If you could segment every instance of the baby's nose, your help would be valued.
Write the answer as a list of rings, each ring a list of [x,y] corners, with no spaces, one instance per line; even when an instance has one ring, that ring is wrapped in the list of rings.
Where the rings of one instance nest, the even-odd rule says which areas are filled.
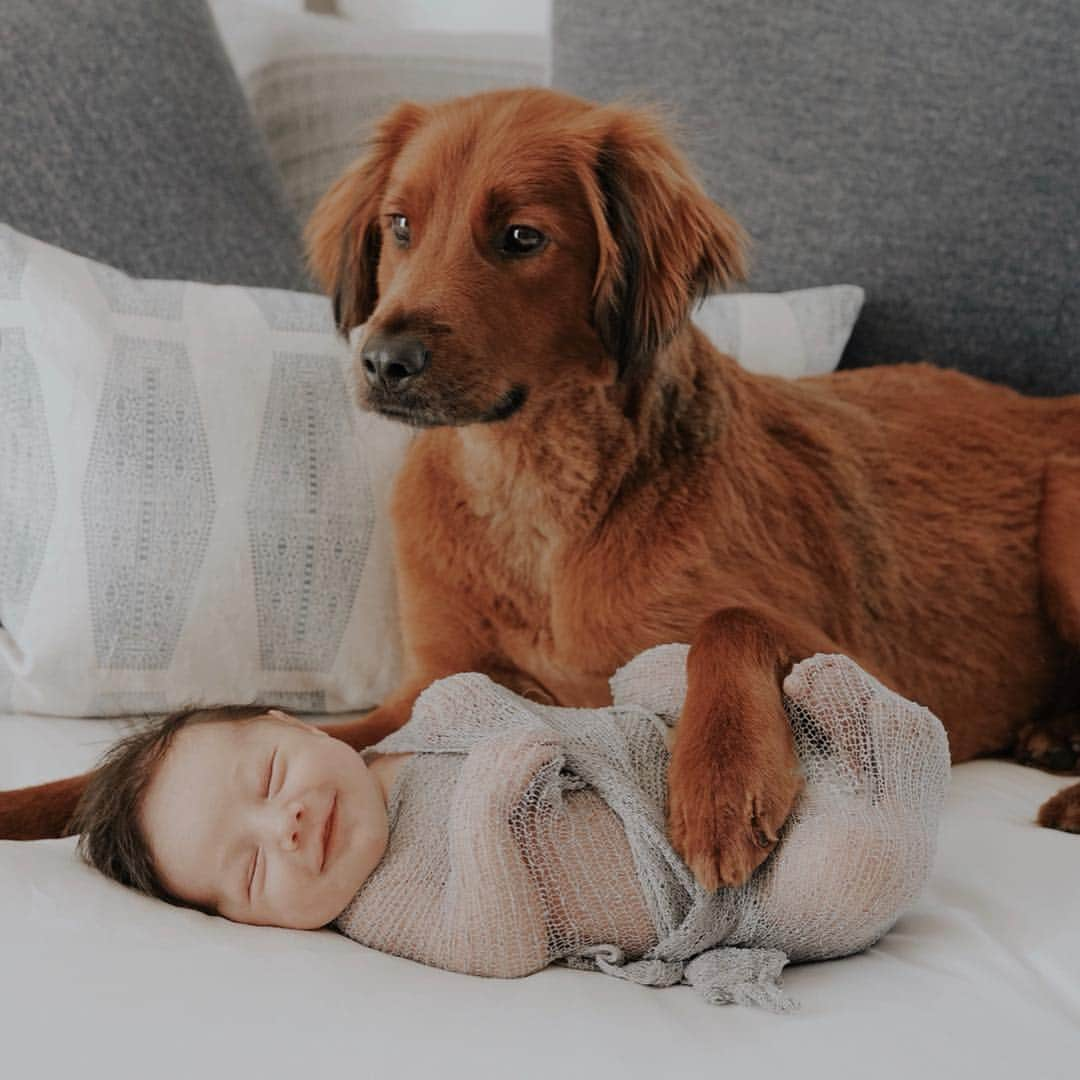
[[[285,807],[282,820],[280,824],[280,842],[282,850],[289,852],[299,848],[303,840],[304,833],[308,824],[308,814],[302,802],[294,800]]]

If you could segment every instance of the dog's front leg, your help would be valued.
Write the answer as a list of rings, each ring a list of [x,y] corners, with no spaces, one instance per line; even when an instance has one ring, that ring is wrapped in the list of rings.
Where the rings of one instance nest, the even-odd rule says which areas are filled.
[[[804,784],[782,700],[781,681],[793,662],[817,651],[838,651],[824,634],[749,606],[719,610],[703,622],[693,640],[687,663],[687,694],[677,727],[669,774],[669,831],[672,844],[706,889],[742,884],[775,847],[780,830]]]

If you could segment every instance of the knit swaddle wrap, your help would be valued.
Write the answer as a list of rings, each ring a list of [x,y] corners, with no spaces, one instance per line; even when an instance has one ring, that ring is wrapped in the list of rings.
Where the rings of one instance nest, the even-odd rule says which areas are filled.
[[[950,761],[944,731],[932,714],[889,691],[846,657],[818,655],[796,666],[785,682],[785,702],[807,783],[775,852],[743,887],[707,893],[665,839],[667,743],[685,697],[687,645],[650,648],[612,677],[613,708],[585,710],[539,706],[476,674],[456,675],[433,684],[418,698],[410,723],[377,745],[380,752],[415,752],[402,769],[390,798],[391,845],[379,866],[335,924],[343,933],[374,948],[456,971],[495,976],[525,975],[557,960],[654,986],[690,982],[712,1003],[754,1003],[779,1011],[793,1006],[778,984],[786,962],[837,957],[864,949],[883,935],[918,894],[931,868]]]

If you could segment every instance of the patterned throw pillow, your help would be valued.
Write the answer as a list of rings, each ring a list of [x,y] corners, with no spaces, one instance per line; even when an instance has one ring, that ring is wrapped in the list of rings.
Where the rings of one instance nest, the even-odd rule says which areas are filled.
[[[391,482],[413,433],[408,428],[354,409],[348,350],[333,332],[328,301],[318,296],[263,289],[137,279],[0,226],[0,662],[0,709],[61,715],[114,715],[163,711],[189,704],[271,701],[300,711],[331,712],[372,706],[394,687],[401,666],[388,507]],[[697,314],[719,346],[776,375],[818,372],[835,368],[861,303],[861,289],[838,286],[779,296],[737,295],[710,298]]]
[[[387,507],[388,489],[410,436],[409,429],[353,408],[347,349],[334,334],[327,300],[318,296],[264,289],[136,279],[0,226],[0,544],[0,709],[67,715],[105,715],[163,711],[189,704],[271,700],[304,711],[327,712],[375,705],[396,682],[400,655]]]

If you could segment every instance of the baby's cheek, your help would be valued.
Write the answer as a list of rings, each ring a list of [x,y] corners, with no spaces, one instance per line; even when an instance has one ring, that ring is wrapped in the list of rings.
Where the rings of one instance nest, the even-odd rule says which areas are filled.
[[[319,926],[327,925],[345,910],[369,876],[369,872],[358,877],[354,875],[324,875],[316,879],[311,888],[308,906],[312,920]]]
[[[321,913],[326,904],[323,884],[307,875],[280,870],[272,879],[268,879],[264,897],[264,912],[267,924],[292,929],[310,929],[322,924]]]

